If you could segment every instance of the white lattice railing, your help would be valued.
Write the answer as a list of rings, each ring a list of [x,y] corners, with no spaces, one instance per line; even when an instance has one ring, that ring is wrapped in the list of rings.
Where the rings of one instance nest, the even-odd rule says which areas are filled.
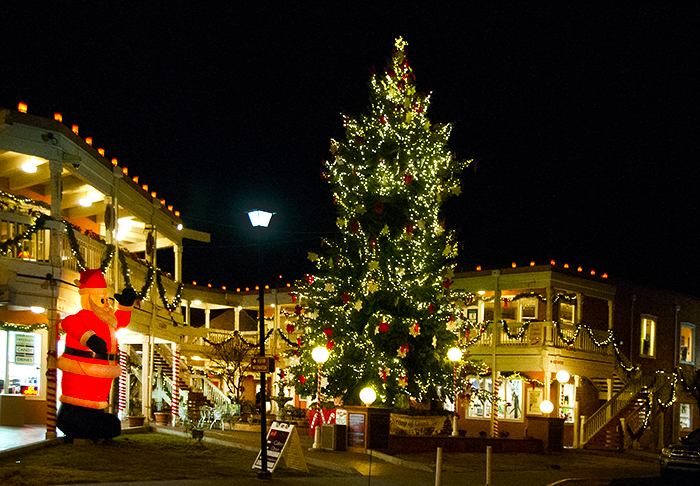
[[[197,388],[201,389],[205,397],[212,403],[214,408],[223,411],[227,412],[231,403],[227,396],[215,385],[206,377],[202,375],[192,375],[191,379],[194,386]]]

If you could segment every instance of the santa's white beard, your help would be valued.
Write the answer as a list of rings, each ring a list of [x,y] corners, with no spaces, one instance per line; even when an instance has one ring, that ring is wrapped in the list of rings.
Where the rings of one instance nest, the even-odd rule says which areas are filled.
[[[97,305],[91,300],[89,302],[90,306],[90,310],[102,321],[108,324],[113,328],[117,328],[117,320],[114,309],[109,306],[102,307]]]

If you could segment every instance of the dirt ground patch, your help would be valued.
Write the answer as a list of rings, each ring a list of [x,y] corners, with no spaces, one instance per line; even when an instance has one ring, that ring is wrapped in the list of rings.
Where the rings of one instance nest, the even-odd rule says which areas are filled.
[[[0,484],[4,486],[74,484],[108,482],[243,477],[257,477],[257,471],[251,468],[256,457],[255,452],[198,441],[194,439],[162,434],[149,433],[120,436],[108,443],[93,444],[89,441],[78,441],[74,444],[63,444],[6,458],[0,460]],[[275,477],[331,476],[338,474],[324,469],[309,467],[310,473],[305,473],[287,468],[282,459],[275,470]]]

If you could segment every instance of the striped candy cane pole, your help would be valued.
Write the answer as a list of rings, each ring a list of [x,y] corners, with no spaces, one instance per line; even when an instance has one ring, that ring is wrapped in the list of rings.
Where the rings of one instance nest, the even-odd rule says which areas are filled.
[[[564,400],[563,385],[560,385],[559,388],[560,403],[559,406],[559,415],[560,419],[565,417],[564,412]]]
[[[127,407],[127,363],[127,354],[124,350],[120,350],[120,363],[121,371],[119,383],[119,413],[121,419],[123,416]]]
[[[179,379],[180,357],[180,352],[173,344],[172,375],[172,391],[171,410],[173,425],[175,424],[177,419],[179,416]]]
[[[47,379],[47,407],[46,426],[47,424],[46,439],[56,438],[56,409],[57,381],[56,358],[57,352],[54,350],[49,352],[48,359],[48,363],[46,375]]]
[[[498,401],[497,401],[499,394],[500,375],[501,374],[497,373],[494,382],[494,395],[496,399],[493,404],[493,410],[492,408],[493,418],[493,424],[492,437],[499,437],[498,408]]]
[[[56,417],[57,395],[57,368],[58,328],[60,320],[56,310],[53,308],[48,311],[49,320],[48,333],[48,344],[46,379],[47,387],[46,401],[47,405],[46,410],[46,439],[51,439],[56,438]]]

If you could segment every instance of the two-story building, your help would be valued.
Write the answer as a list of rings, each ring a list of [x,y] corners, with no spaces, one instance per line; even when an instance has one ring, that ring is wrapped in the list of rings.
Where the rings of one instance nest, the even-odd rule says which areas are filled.
[[[460,426],[470,435],[524,437],[532,435],[542,417],[557,417],[563,421],[563,446],[609,448],[628,447],[634,443],[656,448],[699,426],[697,403],[680,391],[675,374],[679,364],[693,369],[698,341],[695,325],[700,317],[700,299],[647,289],[622,282],[611,282],[606,275],[551,262],[547,265],[535,265],[456,274],[452,288],[468,292],[463,314],[469,325],[461,339],[475,370],[459,404]],[[496,393],[500,399],[494,407],[483,392]],[[544,401],[551,404],[552,411],[540,406]]]

